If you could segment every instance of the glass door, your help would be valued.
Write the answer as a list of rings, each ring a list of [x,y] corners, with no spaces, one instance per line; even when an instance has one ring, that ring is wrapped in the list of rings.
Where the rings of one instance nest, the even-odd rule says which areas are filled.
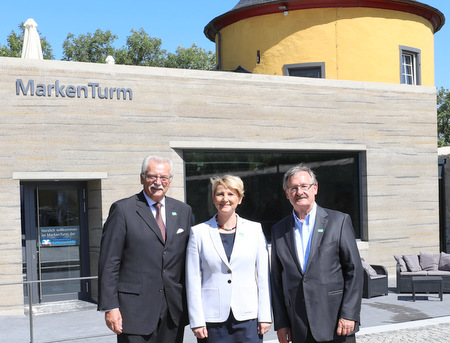
[[[87,223],[85,210],[86,206],[85,189],[84,184],[74,183],[62,184],[58,182],[53,184],[23,184],[23,208],[22,214],[26,216],[24,222],[25,240],[24,270],[27,280],[59,280],[57,281],[37,283],[33,288],[33,298],[35,302],[87,298],[89,286],[86,282],[70,280],[71,279],[89,275],[88,265],[88,256]]]

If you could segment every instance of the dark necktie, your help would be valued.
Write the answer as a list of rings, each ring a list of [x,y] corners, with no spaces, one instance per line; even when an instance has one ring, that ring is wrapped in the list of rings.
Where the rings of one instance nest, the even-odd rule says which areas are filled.
[[[153,205],[156,209],[156,216],[155,218],[158,225],[160,229],[162,236],[164,243],[166,239],[166,230],[161,214],[161,208],[162,204],[159,202],[158,202]]]

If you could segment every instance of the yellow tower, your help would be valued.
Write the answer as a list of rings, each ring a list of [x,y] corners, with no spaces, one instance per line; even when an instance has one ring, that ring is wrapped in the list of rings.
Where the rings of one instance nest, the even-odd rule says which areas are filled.
[[[410,0],[292,0],[285,1],[267,0],[241,0],[232,10],[212,20],[205,28],[205,34],[210,40],[215,42],[219,70],[234,70],[241,68],[253,73],[263,74],[301,76],[334,79],[434,86],[434,34],[444,25],[445,17],[439,10],[418,1]]]

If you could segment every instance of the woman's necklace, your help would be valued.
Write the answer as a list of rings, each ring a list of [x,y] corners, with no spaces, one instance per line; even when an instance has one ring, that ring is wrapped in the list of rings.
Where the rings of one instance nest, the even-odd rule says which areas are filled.
[[[216,214],[216,221],[218,229],[226,231],[231,231],[235,230],[237,225],[233,226],[235,227],[229,228],[224,227],[226,226],[221,226],[218,221],[217,216]]]

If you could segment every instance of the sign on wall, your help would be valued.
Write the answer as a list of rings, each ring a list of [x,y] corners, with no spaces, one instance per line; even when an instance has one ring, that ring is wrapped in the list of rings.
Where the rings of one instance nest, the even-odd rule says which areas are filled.
[[[103,99],[132,100],[133,98],[133,91],[129,88],[105,87],[101,87],[99,83],[95,82],[90,82],[85,85],[78,86],[70,85],[66,85],[57,80],[53,83],[48,84],[36,83],[35,80],[29,80],[25,82],[21,79],[16,79],[16,95],[26,95],[42,97],[83,98]]]
[[[65,246],[80,245],[80,226],[65,226],[57,227],[51,226],[53,227],[40,227],[39,238],[39,242],[40,246]]]

